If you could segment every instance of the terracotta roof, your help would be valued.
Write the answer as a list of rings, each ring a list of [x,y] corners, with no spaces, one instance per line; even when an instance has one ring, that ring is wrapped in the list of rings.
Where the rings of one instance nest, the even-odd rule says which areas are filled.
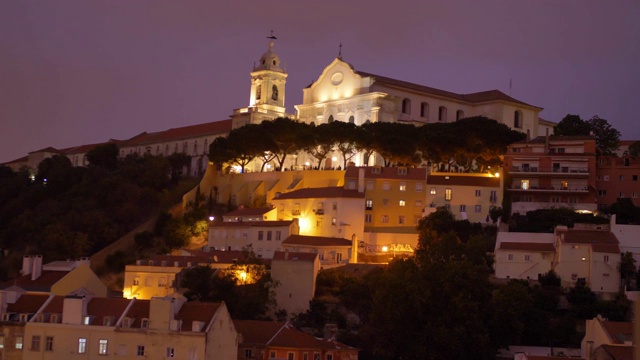
[[[223,134],[231,131],[231,120],[221,120],[223,121],[218,121],[176,128],[173,128],[163,131],[151,133],[142,133],[128,140],[124,144],[124,146],[131,146],[163,142],[173,141],[188,138],[206,135]]]
[[[63,311],[63,304],[65,296],[55,296],[47,305],[43,312],[48,313],[57,313],[61,314]]]
[[[182,320],[182,331],[192,331],[192,325],[193,321],[201,321],[205,323],[201,331],[207,330],[206,329],[213,317],[220,307],[222,303],[200,302],[185,302],[175,316],[175,320]]]
[[[427,179],[427,185],[441,185],[464,186],[498,187],[500,187],[500,178],[494,177],[465,176],[461,176],[457,174],[448,176],[446,175],[429,175]]]
[[[519,250],[539,252],[554,252],[555,250],[554,244],[550,243],[545,243],[523,242],[500,242],[500,249],[505,250]]]
[[[271,338],[287,324],[283,322],[260,321],[254,320],[233,320],[234,326],[237,332],[242,335],[242,344],[247,344],[266,345]]]
[[[549,356],[543,356],[527,355],[526,359],[531,360],[565,360],[569,359],[565,356],[563,357]],[[585,360],[582,358],[573,358],[573,357],[570,359],[575,360]]]
[[[61,154],[63,152],[60,150],[56,149],[52,147],[47,147],[45,148],[29,152],[29,154],[41,152],[45,152]]]
[[[351,190],[340,187],[324,187],[320,188],[307,188],[296,190],[286,193],[281,194],[279,197],[274,198],[274,200],[299,199],[318,198],[364,198],[364,193],[361,193],[356,190]]]
[[[325,237],[315,236],[291,235],[282,242],[282,245],[295,245],[318,246],[344,246],[348,247],[352,245],[352,241],[342,238]]]
[[[24,313],[36,313],[42,306],[50,296],[45,294],[24,294],[19,297],[16,302],[12,304],[7,304],[7,312]]]
[[[233,227],[275,227],[288,226],[292,224],[294,220],[275,220],[271,221],[230,221],[211,224],[210,227],[214,228]]]
[[[359,169],[365,169],[365,173],[364,175],[365,179],[382,179],[415,180],[427,180],[427,168],[413,168],[409,167],[405,168],[393,167],[381,167],[377,166],[367,167],[359,167],[351,166],[346,168],[345,178],[359,178]],[[399,173],[399,169],[406,169],[406,174],[401,174]]]
[[[142,318],[149,318],[150,310],[150,300],[145,300],[135,299],[129,310],[125,316],[133,319],[133,320],[130,326],[132,328],[141,328]]]
[[[23,157],[3,163],[4,164],[6,165],[16,163],[20,163],[28,161],[29,157],[27,156],[23,156]]]
[[[211,250],[207,252],[196,250],[189,250],[187,251],[193,255],[156,255],[147,260],[138,260],[139,266],[162,266],[162,261],[166,262],[166,267],[174,267],[177,260],[178,264],[178,267],[187,267],[187,263],[190,262],[192,266],[199,265],[204,265],[216,263],[227,264],[232,264],[238,261],[247,261],[246,257],[247,253],[239,250],[224,251],[220,250]],[[262,262],[266,264],[268,263],[267,259],[261,259]],[[149,265],[149,260],[153,260],[153,265]]]
[[[10,280],[0,284],[0,289],[4,289],[14,285],[28,291],[39,291],[50,292],[51,287],[67,275],[70,271],[42,271],[41,275],[36,280],[31,280],[31,275],[25,275],[12,280]]]
[[[614,344],[624,344],[625,341],[633,341],[633,322],[618,322],[603,320],[599,321],[611,339]]]
[[[590,244],[594,252],[620,253],[619,243],[615,235],[609,231],[595,230],[563,230],[556,233],[559,235],[564,235],[563,243]]]
[[[263,215],[267,213],[272,210],[274,209],[270,207],[262,207],[260,208],[239,208],[233,211],[227,213],[222,216],[252,216]]]
[[[114,326],[116,321],[120,318],[132,300],[124,298],[111,298],[95,297],[90,299],[87,305],[87,315],[93,316],[92,320],[90,325],[96,325],[101,326],[104,324],[103,319],[110,316],[113,317],[112,321],[109,326]]]
[[[616,360],[633,360],[634,358],[633,354],[634,350],[634,346],[619,346],[603,344],[599,348],[606,352],[610,357],[611,359]]]
[[[275,251],[272,260],[277,261],[315,261],[318,255],[315,253],[292,252],[286,251]]]
[[[123,142],[122,140],[117,140],[111,139],[108,141],[99,143],[82,145],[64,149],[65,154],[80,154],[85,153],[99,146],[106,145],[112,143],[119,144]]]
[[[355,71],[359,76],[370,77],[374,78],[375,82],[386,84],[393,86],[405,88],[417,91],[455,99],[466,102],[475,103],[500,100],[524,105],[532,107],[540,108],[526,103],[511,97],[498,90],[491,90],[466,94],[459,94],[443,90],[425,86],[369,73],[359,71]]]

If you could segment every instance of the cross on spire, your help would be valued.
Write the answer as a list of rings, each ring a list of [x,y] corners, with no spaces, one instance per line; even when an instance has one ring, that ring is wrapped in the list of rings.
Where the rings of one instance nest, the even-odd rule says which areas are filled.
[[[339,43],[339,51],[338,58],[341,59],[342,57],[341,51],[343,46],[343,44],[341,43]]]
[[[274,36],[273,31],[272,29],[270,32],[270,36],[267,36],[266,38],[275,40],[278,38]]]

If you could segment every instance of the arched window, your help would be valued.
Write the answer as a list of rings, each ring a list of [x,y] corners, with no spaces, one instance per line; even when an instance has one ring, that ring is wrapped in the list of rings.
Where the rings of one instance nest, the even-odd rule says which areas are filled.
[[[429,104],[426,102],[422,102],[421,105],[420,116],[423,118],[428,118],[429,110]]]
[[[460,120],[460,119],[464,118],[464,111],[462,110],[457,110],[456,115],[456,121]]]
[[[355,123],[355,119],[354,116],[350,116],[349,119],[349,123]]]
[[[447,108],[444,106],[440,106],[439,109],[438,120],[441,121],[446,121],[447,119]]]
[[[522,128],[522,115],[521,111],[517,110],[514,113],[514,128]]]
[[[406,114],[410,114],[411,112],[411,100],[407,98],[404,98],[402,104],[402,113]]]
[[[334,119],[333,115],[330,115],[327,122],[330,123],[334,121]]]
[[[278,100],[278,89],[276,85],[273,85],[272,88],[272,100]]]
[[[261,84],[258,84],[256,87],[256,100],[260,100],[261,98]]]

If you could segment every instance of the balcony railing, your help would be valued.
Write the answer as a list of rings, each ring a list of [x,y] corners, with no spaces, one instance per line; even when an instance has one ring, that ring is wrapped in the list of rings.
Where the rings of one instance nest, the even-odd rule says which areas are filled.
[[[578,186],[570,187],[550,186],[546,187],[534,185],[527,188],[523,188],[518,186],[516,186],[506,189],[509,191],[529,191],[534,192],[539,191],[548,192],[552,191],[557,192],[557,191],[576,192],[589,192],[588,186]]]
[[[577,174],[588,174],[590,170],[586,167],[570,167],[566,166],[556,167],[531,167],[517,166],[513,166],[509,168],[509,172],[514,173],[554,173]]]
[[[292,209],[292,215],[300,215],[301,213],[302,212],[298,209],[294,209],[293,211]]]

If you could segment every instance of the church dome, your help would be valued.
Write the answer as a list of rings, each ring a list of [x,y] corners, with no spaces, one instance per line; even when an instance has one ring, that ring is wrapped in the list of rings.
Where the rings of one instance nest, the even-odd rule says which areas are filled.
[[[263,54],[258,65],[255,70],[270,70],[283,72],[280,66],[280,61],[279,56],[273,51],[274,41],[269,41],[269,47],[268,51]]]

